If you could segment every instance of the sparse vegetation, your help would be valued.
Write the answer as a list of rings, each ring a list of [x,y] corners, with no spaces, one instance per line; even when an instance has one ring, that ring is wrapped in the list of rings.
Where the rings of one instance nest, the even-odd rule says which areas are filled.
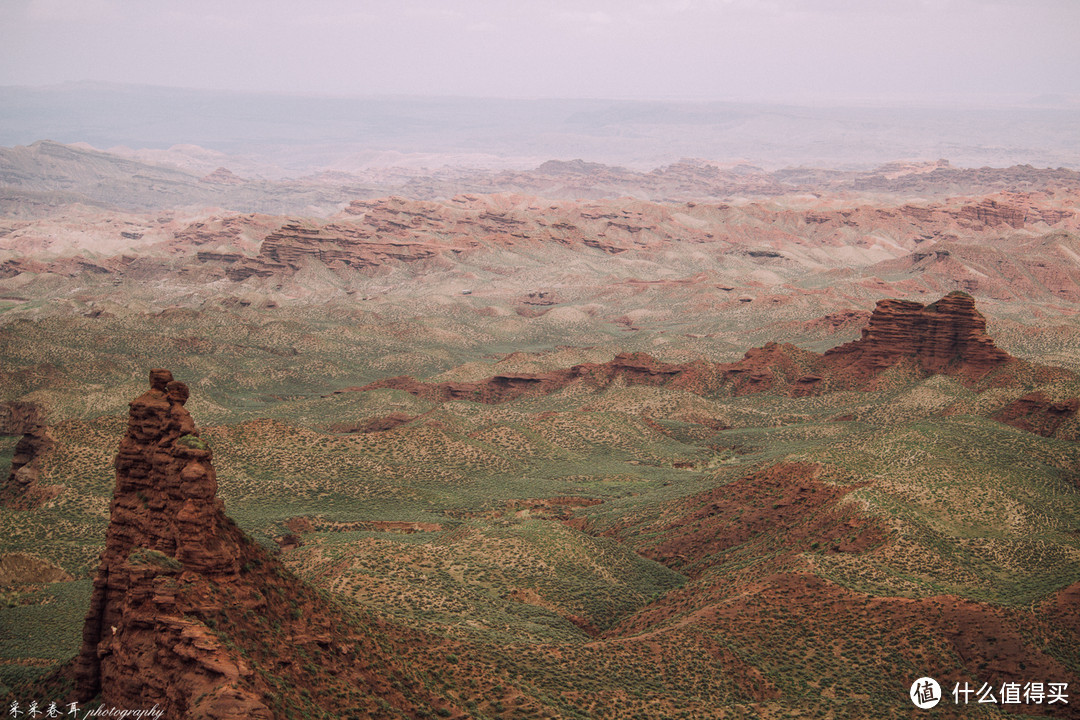
[[[678,239],[663,260],[642,251],[628,265],[599,250],[493,247],[421,273],[390,264],[366,275],[310,266],[302,279],[328,291],[317,307],[273,289],[275,308],[211,302],[199,283],[150,290],[136,284],[112,317],[51,308],[45,282],[4,312],[0,332],[0,384],[9,398],[31,398],[49,407],[54,446],[42,482],[57,491],[34,512],[0,507],[3,553],[28,553],[72,575],[72,581],[5,586],[0,597],[0,684],[31,680],[75,653],[107,522],[126,403],[144,390],[146,368],[165,365],[193,389],[188,407],[202,429],[176,444],[213,452],[219,495],[237,525],[280,558],[246,558],[239,572],[267,582],[257,611],[218,597],[223,612],[190,618],[253,668],[268,703],[280,717],[327,717],[318,693],[331,693],[342,717],[395,717],[395,702],[421,689],[447,702],[429,709],[433,717],[667,718],[820,717],[909,716],[896,680],[928,674],[971,677],[1021,657],[1032,674],[1080,667],[1056,593],[1080,580],[1078,443],[1021,432],[988,418],[1025,392],[1040,388],[1055,398],[1080,396],[1076,377],[1033,370],[974,386],[941,375],[923,380],[902,367],[882,374],[875,389],[792,398],[775,394],[736,395],[722,387],[574,383],[555,392],[493,405],[461,399],[438,403],[398,390],[345,390],[401,373],[436,382],[464,382],[607,361],[618,352],[648,352],[666,362],[737,360],[749,346],[782,338],[819,351],[855,337],[859,327],[814,322],[842,305],[870,306],[879,291],[776,263],[774,299],[730,297],[738,281],[777,258],[712,255]],[[290,676],[274,665],[274,646],[317,617],[325,602],[407,671],[378,688],[378,702],[335,678],[320,653],[350,653],[313,633]],[[994,300],[991,331],[1012,354],[1080,366],[1074,329],[1031,330],[1031,301]],[[181,562],[155,550],[135,548],[127,558],[164,582],[178,582]],[[537,317],[520,300],[523,281],[559,285],[560,302]],[[445,292],[464,271],[479,279],[469,296]],[[360,432],[370,420],[394,415],[412,418],[379,431]],[[676,211],[700,223],[721,210],[701,205]],[[911,273],[877,265],[883,283],[911,281]],[[766,483],[768,470],[778,466],[815,468]],[[0,438],[0,468],[10,461],[16,438]],[[1046,317],[1065,299],[1037,303]],[[300,591],[283,565],[311,585]],[[701,272],[709,282],[675,282]]]
[[[205,441],[199,437],[192,435],[184,435],[177,439],[177,445],[191,449],[202,450],[206,451],[209,447]]]

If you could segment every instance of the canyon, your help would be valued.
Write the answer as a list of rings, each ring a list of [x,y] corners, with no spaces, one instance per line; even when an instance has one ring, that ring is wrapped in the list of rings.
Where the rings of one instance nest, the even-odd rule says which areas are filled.
[[[0,153],[0,533],[0,693],[10,702],[151,709],[189,718],[387,717],[394,718],[840,717],[910,717],[909,685],[928,673],[948,692],[956,684],[1077,683],[1080,424],[1080,192],[1074,170],[1029,167],[967,168],[940,161],[900,161],[868,169],[773,168],[687,159],[646,170],[562,158],[524,168],[338,171],[271,180],[221,154],[186,168],[151,163],[149,153],[112,153],[45,142]],[[1063,716],[1054,705],[1020,704],[1019,715]]]

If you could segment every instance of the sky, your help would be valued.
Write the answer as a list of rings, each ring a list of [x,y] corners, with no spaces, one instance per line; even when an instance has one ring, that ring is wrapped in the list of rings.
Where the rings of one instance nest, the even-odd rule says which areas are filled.
[[[837,100],[898,101],[993,97],[1023,100],[1049,94],[1080,97],[1080,0],[304,0],[0,0],[0,85],[47,85],[84,81],[145,84],[208,89],[349,95],[419,95],[526,98],[604,98],[680,100]]]

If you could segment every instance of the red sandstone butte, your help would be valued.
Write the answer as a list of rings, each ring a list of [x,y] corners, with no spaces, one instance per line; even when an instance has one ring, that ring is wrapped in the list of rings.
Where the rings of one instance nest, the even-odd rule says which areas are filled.
[[[944,374],[977,380],[1011,359],[1011,355],[996,347],[985,331],[985,318],[976,310],[974,299],[965,293],[953,291],[935,303],[925,306],[913,301],[890,299],[878,301],[860,340],[836,347],[825,353],[826,363],[834,373],[852,376],[855,381],[867,379],[909,357],[926,374]]]

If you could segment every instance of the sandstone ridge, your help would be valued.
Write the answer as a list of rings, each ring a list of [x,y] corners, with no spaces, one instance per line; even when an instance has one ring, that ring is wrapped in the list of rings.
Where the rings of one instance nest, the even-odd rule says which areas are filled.
[[[770,393],[798,397],[836,390],[871,389],[885,371],[901,366],[918,378],[942,373],[970,386],[980,383],[993,371],[1009,363],[1019,362],[995,345],[985,332],[985,318],[976,310],[973,297],[955,291],[927,306],[912,301],[891,299],[879,300],[859,340],[836,347],[821,355],[790,344],[771,343],[750,350],[736,363],[717,363],[704,360],[675,364],[665,363],[644,353],[622,353],[606,363],[586,363],[543,373],[495,375],[480,381],[428,383],[406,376],[388,378],[338,392],[396,389],[436,402],[459,400],[496,403],[549,394],[577,382],[604,388],[617,380],[629,385],[664,385],[668,383],[699,395]]]

